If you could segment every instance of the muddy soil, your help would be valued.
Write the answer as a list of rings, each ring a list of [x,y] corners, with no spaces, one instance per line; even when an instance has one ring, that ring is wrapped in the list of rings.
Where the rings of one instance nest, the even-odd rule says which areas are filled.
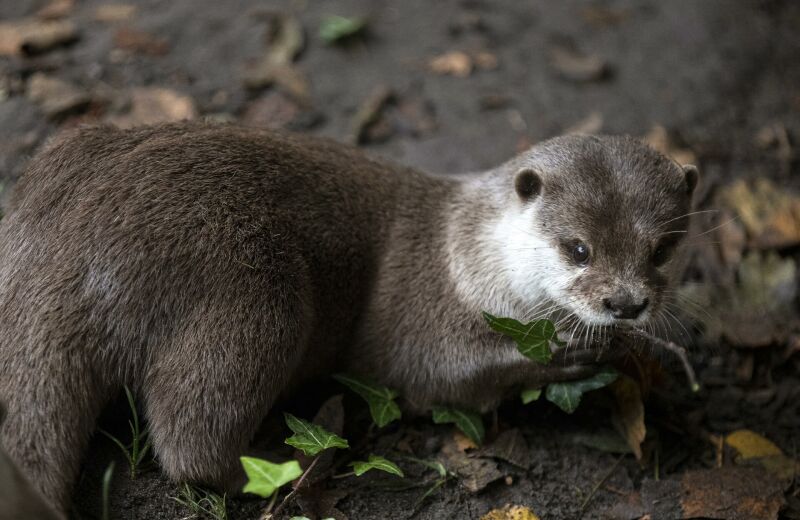
[[[295,1],[141,0],[131,18],[113,23],[96,20],[97,0],[77,1],[68,14],[81,33],[76,42],[35,56],[0,57],[0,185],[6,195],[35,148],[61,128],[102,120],[117,109],[114,94],[138,86],[164,86],[192,99],[199,116],[267,125],[275,124],[275,113],[297,112],[284,126],[349,142],[358,110],[379,88],[390,87],[399,101],[390,130],[362,144],[369,153],[439,174],[472,171],[498,164],[526,146],[594,119],[594,131],[646,135],[656,124],[666,129],[678,145],[694,150],[704,176],[704,194],[739,177],[766,176],[785,186],[800,186],[797,162],[760,145],[757,136],[764,127],[778,123],[788,136],[800,136],[800,4],[790,1],[671,0],[545,1],[489,0],[377,2],[366,0]],[[544,519],[606,518],[609,509],[648,482],[716,464],[709,436],[747,427],[771,439],[786,453],[793,454],[800,443],[800,361],[784,355],[784,344],[745,354],[722,343],[704,345],[687,338],[704,390],[691,395],[680,376],[654,393],[646,403],[648,427],[658,434],[659,457],[644,464],[575,442],[582,435],[613,428],[602,397],[590,399],[573,415],[566,415],[548,403],[506,403],[498,413],[499,432],[518,427],[527,444],[524,467],[498,462],[502,477],[475,494],[451,478],[422,502],[425,486],[399,490],[394,479],[379,474],[330,480],[323,485],[339,513],[351,519],[420,518],[476,518],[506,504],[526,505]],[[75,495],[75,518],[99,518],[102,474],[110,461],[117,460],[110,498],[112,519],[186,518],[191,513],[173,499],[179,491],[154,467],[130,481],[119,451],[100,434],[93,441]],[[368,420],[359,401],[345,398],[347,433],[361,440],[359,454],[382,453],[399,460],[411,483],[430,483],[434,474],[404,456],[432,459],[454,431],[413,417],[364,438]],[[294,64],[311,82],[307,98],[300,104],[277,88],[246,89],[242,73],[265,53],[265,11],[289,13],[302,22],[307,43]],[[77,114],[50,118],[26,92],[26,81],[41,70],[104,99]],[[344,45],[327,46],[317,34],[321,22],[327,14],[367,17],[369,33]],[[454,50],[494,58],[465,77],[434,73],[429,66],[431,58]],[[584,79],[553,64],[552,48],[569,48],[602,60],[603,72]],[[152,50],[121,51],[117,32],[128,26],[166,43]],[[0,20],[11,21],[33,14],[48,3],[43,0],[0,0]],[[285,407],[309,418],[336,386],[325,383]],[[266,503],[258,498],[228,497],[228,518],[257,518]],[[121,399],[104,415],[103,427],[124,437],[128,415]],[[292,454],[279,448],[282,432],[266,427],[258,445],[285,457]],[[752,364],[749,378],[742,378],[742,358]],[[286,513],[301,513],[295,504]]]

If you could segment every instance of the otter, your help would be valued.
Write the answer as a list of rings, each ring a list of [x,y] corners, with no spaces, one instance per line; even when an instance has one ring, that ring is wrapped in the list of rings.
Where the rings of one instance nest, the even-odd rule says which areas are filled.
[[[45,146],[16,185],[9,211],[0,224],[0,397],[9,407],[0,437],[11,458],[59,512],[67,510],[82,456],[101,410],[126,384],[136,392],[146,415],[159,465],[173,479],[229,489],[242,475],[238,460],[272,405],[304,381],[340,370],[368,377],[398,390],[412,409],[423,410],[438,403],[491,409],[513,388],[579,377],[596,370],[597,348],[560,349],[553,364],[539,366],[485,324],[480,311],[522,319],[551,316],[575,335],[646,322],[662,312],[665,295],[676,282],[676,259],[686,233],[697,169],[680,165],[629,137],[567,136],[545,141],[491,171],[461,176],[436,176],[370,159],[357,149],[319,138],[205,123],[183,123],[123,130],[103,126],[78,129]]]
[[[0,445],[0,520],[59,520],[64,518],[48,507],[43,498],[20,473],[5,453]],[[0,424],[2,424],[5,412],[3,404],[0,402]]]

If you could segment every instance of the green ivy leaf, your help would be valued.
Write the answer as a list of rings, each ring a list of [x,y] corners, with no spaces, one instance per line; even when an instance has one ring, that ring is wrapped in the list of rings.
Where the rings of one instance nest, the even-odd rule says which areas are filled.
[[[326,430],[320,426],[316,425],[287,413],[284,413],[286,423],[295,434],[285,440],[285,443],[298,449],[308,456],[313,456],[326,449],[331,448],[349,448],[348,441]]]
[[[368,461],[355,461],[348,464],[353,467],[356,476],[360,476],[371,469],[375,469],[379,470],[402,477],[404,477],[402,470],[394,463],[383,457],[372,454],[368,455]]]
[[[546,392],[546,398],[567,413],[571,413],[576,410],[580,402],[582,395],[586,392],[604,387],[613,382],[618,376],[617,371],[610,367],[606,367],[593,376],[589,378],[582,380],[554,383],[548,385]]]
[[[523,404],[528,404],[535,401],[539,399],[542,393],[542,388],[532,388],[530,389],[525,389],[521,392],[520,396]]]
[[[303,472],[299,464],[295,459],[281,464],[276,464],[262,459],[250,457],[239,457],[249,481],[243,488],[243,492],[255,494],[267,499],[278,489],[285,484],[301,476]]]
[[[344,374],[335,374],[334,379],[343,384],[359,395],[368,403],[371,416],[374,422],[378,427],[382,427],[400,418],[402,414],[398,405],[394,400],[397,396],[396,392],[384,386],[377,385],[373,383]]]
[[[455,408],[437,406],[433,408],[433,422],[437,424],[449,423],[453,423],[469,438],[474,442],[479,445],[481,444],[485,433],[481,416],[475,412],[467,411]]]
[[[328,44],[332,44],[362,32],[366,27],[366,19],[362,18],[351,18],[335,15],[324,17],[320,25],[319,36]]]
[[[483,316],[493,330],[510,337],[517,345],[518,349],[522,354],[536,362],[544,364],[548,363],[552,360],[551,342],[561,346],[565,343],[558,339],[554,323],[549,320],[535,320],[524,324],[512,318],[496,317],[484,311]]]

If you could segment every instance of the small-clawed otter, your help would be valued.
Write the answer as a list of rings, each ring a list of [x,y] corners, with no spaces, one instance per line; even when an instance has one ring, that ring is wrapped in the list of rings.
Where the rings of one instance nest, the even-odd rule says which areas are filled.
[[[321,139],[219,125],[174,124],[123,131],[104,127],[81,129],[51,144],[38,154],[17,186],[10,212],[0,224],[0,398],[8,404],[8,417],[0,433],[8,453],[57,508],[66,509],[82,455],[101,409],[125,384],[137,390],[162,468],[174,479],[224,486],[239,472],[238,458],[275,400],[303,380],[339,369],[366,375],[396,389],[416,409],[444,402],[487,409],[514,387],[579,376],[593,359],[564,359],[543,367],[530,361],[484,323],[481,311],[520,319],[555,315],[594,327],[643,322],[661,311],[665,293],[675,281],[673,254],[686,231],[696,169],[682,167],[635,140],[622,137],[569,136],[546,141],[490,172],[456,177],[436,177],[371,160],[355,149]]]

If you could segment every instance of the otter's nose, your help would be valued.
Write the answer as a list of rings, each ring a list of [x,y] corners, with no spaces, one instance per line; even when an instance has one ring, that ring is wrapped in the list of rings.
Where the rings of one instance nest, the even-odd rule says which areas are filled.
[[[627,294],[616,294],[616,295],[603,299],[603,303],[606,309],[608,309],[614,318],[619,319],[636,319],[645,309],[650,301],[646,298],[637,303],[632,296]]]

